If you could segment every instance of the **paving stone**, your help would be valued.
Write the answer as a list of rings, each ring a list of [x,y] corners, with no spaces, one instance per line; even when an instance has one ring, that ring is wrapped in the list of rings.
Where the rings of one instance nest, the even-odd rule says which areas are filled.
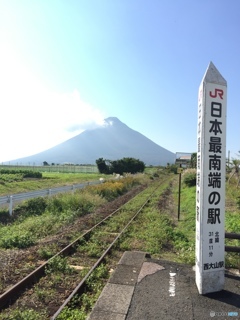
[[[133,286],[126,285],[122,285],[107,283],[107,284],[104,288],[94,308],[98,310],[105,311],[110,311],[114,313],[127,314],[130,302],[131,302],[132,295],[134,290]]]
[[[103,311],[99,310],[95,310],[95,312],[91,313],[87,320],[125,320],[126,316],[125,314],[121,314],[117,313]]]
[[[146,252],[137,251],[127,252],[129,251],[125,252],[124,253],[119,262],[119,264],[129,265],[137,267],[141,267],[145,259],[147,254]]]
[[[116,268],[110,279],[109,278],[109,283],[121,284],[126,285],[130,285],[134,286],[136,284],[140,270],[142,269],[139,266],[138,268],[130,265],[126,265],[118,264]]]

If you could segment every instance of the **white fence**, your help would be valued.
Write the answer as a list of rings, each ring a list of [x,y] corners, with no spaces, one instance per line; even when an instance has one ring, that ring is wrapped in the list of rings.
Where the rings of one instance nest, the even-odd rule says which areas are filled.
[[[29,192],[10,195],[0,197],[0,206],[8,205],[9,207],[9,214],[12,215],[13,210],[13,206],[15,202],[19,202],[32,198],[40,197],[49,196],[59,193],[70,192],[70,191],[74,192],[75,189],[81,189],[89,185],[94,185],[99,184],[102,182],[100,181],[91,181],[93,182],[89,182],[78,184],[73,185],[58,187],[56,188],[46,189],[35,191],[31,191]]]

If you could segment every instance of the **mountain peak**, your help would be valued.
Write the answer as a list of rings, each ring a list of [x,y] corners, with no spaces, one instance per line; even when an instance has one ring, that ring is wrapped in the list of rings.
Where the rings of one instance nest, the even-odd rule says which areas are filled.
[[[174,163],[175,159],[175,154],[161,147],[140,133],[130,128],[116,117],[109,117],[104,120],[104,125],[91,130],[86,130],[80,134],[50,149],[35,155],[19,159],[14,160],[14,162],[31,163],[29,162],[40,163],[46,161],[49,163],[62,163],[87,164],[95,164],[96,159],[103,158],[111,160],[115,160],[127,157],[139,159],[148,165],[165,165],[168,163]]]
[[[107,125],[114,125],[119,124],[122,122],[116,117],[109,117],[105,119],[104,120],[104,124]]]

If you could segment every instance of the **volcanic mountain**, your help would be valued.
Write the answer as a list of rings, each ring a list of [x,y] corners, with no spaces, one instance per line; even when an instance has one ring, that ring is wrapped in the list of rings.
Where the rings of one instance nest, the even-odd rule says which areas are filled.
[[[130,128],[115,117],[110,117],[104,120],[104,125],[91,130],[87,130],[76,136],[52,148],[34,155],[10,161],[13,163],[19,163],[24,164],[35,163],[35,165],[41,165],[45,161],[51,164],[61,164],[65,163],[80,164],[95,164],[96,159],[101,158],[109,160],[117,160],[126,157],[132,157],[141,160],[147,165],[165,165],[168,163],[172,164],[175,160],[175,154],[158,145],[140,133]]]

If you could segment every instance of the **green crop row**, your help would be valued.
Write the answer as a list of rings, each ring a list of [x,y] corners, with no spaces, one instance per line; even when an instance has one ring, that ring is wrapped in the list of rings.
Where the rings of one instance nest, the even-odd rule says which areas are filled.
[[[42,178],[42,173],[40,172],[29,170],[22,170],[6,169],[0,169],[0,175],[4,174],[6,175],[10,174],[11,175],[19,175],[19,174],[23,176],[23,178]]]

